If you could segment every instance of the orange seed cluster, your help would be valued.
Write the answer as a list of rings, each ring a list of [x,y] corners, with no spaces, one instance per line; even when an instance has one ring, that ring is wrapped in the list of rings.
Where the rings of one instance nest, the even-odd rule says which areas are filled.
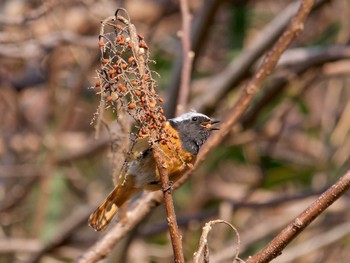
[[[116,19],[103,25],[109,30],[101,35],[98,44],[101,49],[101,68],[98,72],[98,80],[95,85],[101,90],[108,105],[114,106],[118,101],[136,121],[139,128],[138,136],[142,137],[149,136],[152,141],[159,139],[167,145],[170,141],[166,138],[170,137],[165,133],[166,120],[163,109],[160,105],[164,101],[157,93],[155,89],[157,84],[152,75],[148,65],[151,62],[149,58],[149,49],[142,35],[132,35],[129,22],[131,21]]]

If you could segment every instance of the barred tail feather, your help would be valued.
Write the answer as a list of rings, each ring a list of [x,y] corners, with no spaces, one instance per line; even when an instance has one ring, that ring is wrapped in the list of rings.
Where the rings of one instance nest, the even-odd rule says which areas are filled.
[[[127,187],[127,185],[121,186],[123,185],[117,185],[100,206],[90,215],[89,220],[89,224],[94,230],[98,231],[102,231],[106,228],[118,211],[121,206],[128,200],[130,199],[131,195],[135,193],[134,189]]]

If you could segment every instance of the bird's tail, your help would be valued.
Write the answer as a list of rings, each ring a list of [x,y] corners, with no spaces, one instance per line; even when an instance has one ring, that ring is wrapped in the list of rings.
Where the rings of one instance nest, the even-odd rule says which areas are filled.
[[[128,200],[130,199],[133,194],[135,194],[135,188],[131,187],[127,184],[128,185],[117,185],[100,206],[90,215],[89,220],[89,224],[93,229],[97,231],[101,231],[105,229],[118,211],[121,206]]]

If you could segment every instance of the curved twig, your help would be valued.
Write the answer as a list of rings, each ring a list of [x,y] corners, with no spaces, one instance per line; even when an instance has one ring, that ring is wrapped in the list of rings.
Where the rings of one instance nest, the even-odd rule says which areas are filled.
[[[203,228],[203,231],[200,240],[199,248],[198,249],[194,254],[194,258],[193,262],[195,263],[199,263],[201,259],[201,255],[204,254],[204,262],[209,262],[209,256],[208,239],[208,235],[211,230],[213,225],[221,223],[228,225],[234,232],[237,238],[237,245],[235,249],[235,254],[233,262],[235,262],[238,258],[240,243],[240,236],[237,230],[233,225],[228,222],[227,221],[218,219],[219,220],[214,220],[207,222]]]

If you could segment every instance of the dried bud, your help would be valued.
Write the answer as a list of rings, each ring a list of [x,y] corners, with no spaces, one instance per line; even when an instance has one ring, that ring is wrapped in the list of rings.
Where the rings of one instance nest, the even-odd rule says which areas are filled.
[[[128,58],[128,62],[129,64],[133,62],[134,60],[134,56],[133,58],[132,56]]]
[[[135,103],[130,103],[128,106],[129,109],[134,109],[136,107]]]
[[[127,90],[125,86],[123,86],[120,82],[118,85],[119,90],[123,92],[126,92]]]

